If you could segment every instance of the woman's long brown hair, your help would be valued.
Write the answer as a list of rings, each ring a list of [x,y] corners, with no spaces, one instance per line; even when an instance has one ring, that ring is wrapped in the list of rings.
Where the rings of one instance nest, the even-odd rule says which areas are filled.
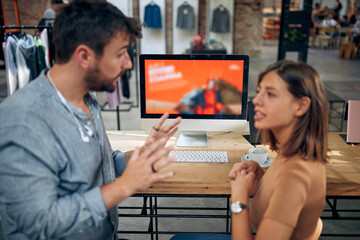
[[[302,62],[295,62],[287,60],[283,60],[271,65],[263,72],[259,75],[258,84],[260,84],[264,76],[271,71],[275,71],[288,85],[288,89],[293,96],[299,99],[306,96],[310,98],[311,104],[307,112],[299,118],[297,124],[296,124],[291,138],[285,146],[281,153],[283,156],[288,157],[298,154],[305,160],[310,160],[323,162],[327,162],[328,126],[328,103],[323,83],[318,73],[314,68],[307,64]],[[271,130],[262,130],[262,138],[265,143],[269,143],[272,150],[279,151],[276,139]]]

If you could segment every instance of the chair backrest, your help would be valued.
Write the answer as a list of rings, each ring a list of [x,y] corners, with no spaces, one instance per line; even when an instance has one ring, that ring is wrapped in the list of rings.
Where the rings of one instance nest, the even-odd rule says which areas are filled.
[[[329,26],[331,27],[323,27],[319,29],[319,33],[322,35],[324,35],[330,33],[334,33],[335,31],[335,27]]]
[[[352,31],[352,27],[340,27],[338,30],[339,33],[351,33]]]
[[[338,34],[337,39],[338,37],[338,41],[337,45],[340,46],[340,42],[344,42],[345,43],[349,42],[352,36],[352,29],[354,28],[350,27],[339,27],[338,30]]]

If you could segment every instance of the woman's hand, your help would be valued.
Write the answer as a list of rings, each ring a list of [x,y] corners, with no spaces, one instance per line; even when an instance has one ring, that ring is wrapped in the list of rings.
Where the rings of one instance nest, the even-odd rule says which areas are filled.
[[[247,173],[252,172],[254,172],[256,177],[256,180],[259,182],[262,177],[264,173],[263,169],[260,166],[256,161],[250,160],[249,161],[241,162],[234,164],[230,172],[229,173],[229,178],[234,181],[237,175],[237,174],[243,170],[246,170]]]
[[[258,180],[257,182],[255,174],[253,171],[247,172],[246,168],[241,170],[241,171],[237,173],[236,178],[230,181],[231,187],[231,196],[232,202],[239,201],[247,205],[249,197],[253,196],[256,193]]]
[[[161,138],[165,138],[166,140],[164,144],[165,145],[168,140],[175,134],[178,129],[178,125],[179,125],[181,121],[181,117],[177,117],[176,119],[169,123],[163,126],[164,122],[168,119],[169,115],[168,113],[164,113],[161,118],[158,120],[150,131],[148,136],[145,142],[145,147],[149,147],[152,143]]]

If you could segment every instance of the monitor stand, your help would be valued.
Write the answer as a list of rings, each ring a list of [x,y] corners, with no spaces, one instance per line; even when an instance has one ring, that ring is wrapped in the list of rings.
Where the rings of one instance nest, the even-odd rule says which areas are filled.
[[[208,147],[210,146],[207,135],[205,131],[190,131],[186,132],[181,132],[178,140],[176,144],[176,146],[183,147]]]

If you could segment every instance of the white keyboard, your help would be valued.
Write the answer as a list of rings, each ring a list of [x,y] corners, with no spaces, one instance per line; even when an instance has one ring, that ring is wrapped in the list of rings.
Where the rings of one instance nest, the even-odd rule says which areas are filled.
[[[229,162],[228,157],[228,155],[226,151],[172,151],[169,153],[169,157],[175,155],[176,157],[175,162],[225,162]]]

